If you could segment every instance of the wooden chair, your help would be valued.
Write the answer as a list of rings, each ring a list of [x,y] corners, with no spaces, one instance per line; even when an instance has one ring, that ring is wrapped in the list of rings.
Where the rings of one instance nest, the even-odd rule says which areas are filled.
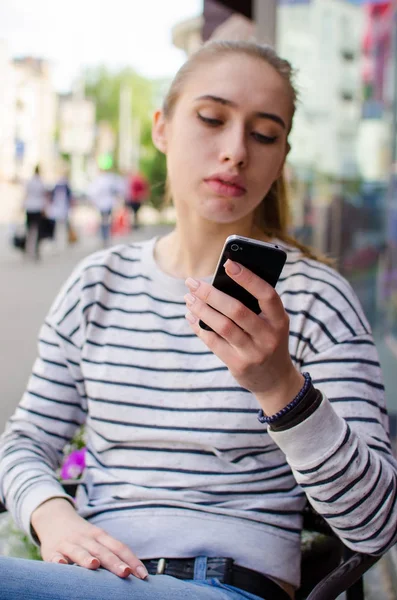
[[[362,575],[381,558],[378,556],[367,555],[351,551],[337,538],[323,518],[314,511],[308,504],[304,512],[304,530],[315,534],[309,542],[304,542],[302,546],[301,581],[301,586],[296,593],[296,600],[335,600],[341,593],[346,592],[346,600],[364,600],[363,580]],[[76,493],[78,481],[66,481],[62,483],[66,492],[72,496]],[[5,512],[6,508],[0,503],[0,513]]]

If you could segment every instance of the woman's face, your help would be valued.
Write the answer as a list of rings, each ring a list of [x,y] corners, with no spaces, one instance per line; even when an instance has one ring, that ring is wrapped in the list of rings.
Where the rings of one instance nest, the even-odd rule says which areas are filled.
[[[199,217],[217,223],[231,223],[245,218],[255,210],[280,174],[288,151],[287,137],[292,117],[292,104],[286,83],[274,69],[262,60],[241,54],[221,57],[200,65],[188,76],[172,115],[167,121],[161,113],[155,115],[153,138],[157,147],[166,154],[169,180],[174,203],[180,215],[193,212]]]

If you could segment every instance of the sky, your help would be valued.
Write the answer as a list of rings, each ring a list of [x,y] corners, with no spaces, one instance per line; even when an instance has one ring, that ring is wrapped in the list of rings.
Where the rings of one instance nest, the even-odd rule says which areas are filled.
[[[129,66],[148,78],[170,78],[184,61],[184,53],[173,46],[171,38],[171,29],[176,23],[202,13],[203,0],[66,0],[0,0],[0,40],[5,41],[9,53],[12,57],[30,55],[51,60],[54,84],[59,91],[68,91],[73,80],[84,66],[106,64],[113,68]]]

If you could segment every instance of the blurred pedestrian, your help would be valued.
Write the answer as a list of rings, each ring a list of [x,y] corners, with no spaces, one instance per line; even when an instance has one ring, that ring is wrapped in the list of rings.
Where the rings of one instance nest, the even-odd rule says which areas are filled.
[[[51,192],[50,204],[47,210],[47,216],[54,221],[54,238],[59,237],[59,224],[63,230],[63,237],[69,243],[75,240],[75,235],[70,222],[70,212],[72,200],[72,193],[67,173],[65,170],[61,175]]]
[[[142,205],[142,203],[146,201],[148,197],[149,187],[147,180],[142,173],[136,172],[138,173],[132,173],[127,179],[125,203],[131,212],[131,228],[138,228],[140,225],[138,219],[138,213]]]
[[[120,185],[114,173],[105,169],[101,169],[99,173],[88,188],[88,196],[100,213],[101,219],[100,231],[102,240],[104,247],[108,246],[111,238],[111,230],[112,212],[116,202],[117,198],[120,193]]]
[[[26,185],[24,201],[24,207],[26,215],[26,226],[27,230],[26,241],[26,254],[36,260],[40,258],[39,246],[40,244],[40,226],[44,213],[47,197],[47,191],[40,174],[40,167],[36,166],[35,170],[33,175]]]

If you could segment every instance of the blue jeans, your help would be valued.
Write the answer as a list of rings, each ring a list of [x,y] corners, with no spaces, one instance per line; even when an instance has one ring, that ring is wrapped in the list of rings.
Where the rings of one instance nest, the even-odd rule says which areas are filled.
[[[261,600],[258,596],[221,583],[217,579],[205,580],[199,578],[192,580],[181,580],[165,575],[151,575],[143,581],[133,576],[123,580],[105,569],[93,571],[79,566],[41,562],[33,560],[5,557],[0,557],[0,600],[187,600]]]

